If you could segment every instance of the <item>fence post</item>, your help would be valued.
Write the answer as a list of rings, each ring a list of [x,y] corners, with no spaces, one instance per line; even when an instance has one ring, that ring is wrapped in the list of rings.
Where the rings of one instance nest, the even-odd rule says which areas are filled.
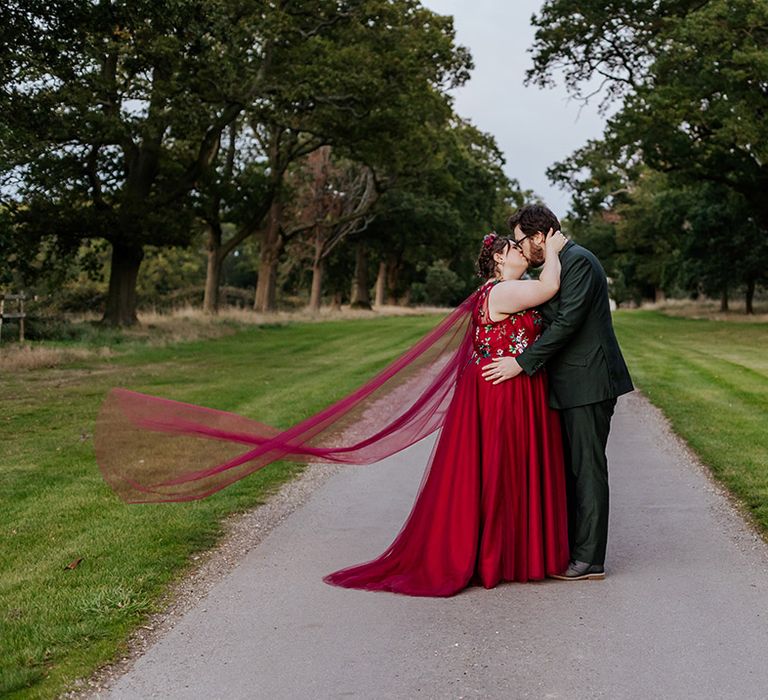
[[[25,319],[26,315],[24,311],[24,301],[26,297],[24,293],[18,294],[0,294],[0,342],[2,338],[2,327],[4,319],[19,319],[19,341],[23,343],[25,332]],[[17,311],[14,313],[5,313],[5,303],[7,301],[15,301],[17,304]]]
[[[22,293],[19,298],[19,322],[20,326],[19,331],[20,333],[19,342],[22,343],[24,342],[25,330],[25,322],[24,301],[25,297]]]

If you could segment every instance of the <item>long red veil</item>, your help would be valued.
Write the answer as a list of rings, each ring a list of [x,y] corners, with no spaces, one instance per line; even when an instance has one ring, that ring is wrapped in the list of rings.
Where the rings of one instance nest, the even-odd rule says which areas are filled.
[[[459,377],[469,361],[472,352],[471,319],[478,292],[474,293],[418,342],[363,386],[320,412],[283,431],[239,415],[116,388],[109,391],[96,420],[95,443],[97,461],[106,481],[126,502],[156,502],[185,501],[203,498],[278,460],[364,464],[379,461],[423,439],[441,427]]]

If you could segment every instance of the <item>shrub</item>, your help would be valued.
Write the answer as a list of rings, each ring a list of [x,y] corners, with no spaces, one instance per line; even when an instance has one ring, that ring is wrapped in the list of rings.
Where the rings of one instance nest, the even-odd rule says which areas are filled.
[[[458,274],[451,270],[446,261],[438,260],[430,265],[427,269],[424,282],[411,284],[411,301],[416,304],[425,304],[439,306],[453,306],[462,300],[465,290],[465,284]]]

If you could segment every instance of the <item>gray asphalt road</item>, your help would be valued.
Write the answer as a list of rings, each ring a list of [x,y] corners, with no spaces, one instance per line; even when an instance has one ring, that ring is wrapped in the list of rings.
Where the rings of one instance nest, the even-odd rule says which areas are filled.
[[[613,504],[607,580],[602,582],[507,584],[490,591],[474,587],[451,599],[427,599],[331,588],[320,580],[326,572],[376,556],[392,540],[409,510],[431,445],[420,444],[382,464],[344,470],[333,477],[303,506],[267,537],[112,688],[112,698],[760,698],[768,698],[768,551],[665,429],[656,412],[638,395],[620,400],[609,447]]]

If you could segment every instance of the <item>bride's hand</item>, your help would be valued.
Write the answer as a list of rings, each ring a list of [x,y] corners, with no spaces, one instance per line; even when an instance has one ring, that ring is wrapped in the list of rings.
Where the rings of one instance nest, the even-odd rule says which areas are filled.
[[[547,251],[557,255],[561,251],[568,241],[568,239],[559,231],[554,232],[551,228],[547,235],[545,243]]]

